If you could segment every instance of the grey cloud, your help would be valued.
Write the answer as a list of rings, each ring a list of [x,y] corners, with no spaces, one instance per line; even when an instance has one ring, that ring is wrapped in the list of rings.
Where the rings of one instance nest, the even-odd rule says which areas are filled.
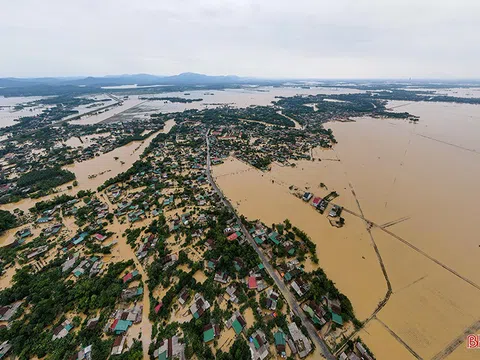
[[[213,74],[232,74],[267,77],[316,77],[323,78],[354,77],[480,77],[477,61],[480,54],[477,38],[480,31],[480,2],[473,0],[415,0],[295,0],[264,0],[260,1],[234,0],[86,0],[73,2],[58,0],[17,0],[3,2],[0,17],[0,44],[3,50],[0,59],[0,76],[98,75],[120,73],[135,73],[172,74],[185,71],[192,71]]]

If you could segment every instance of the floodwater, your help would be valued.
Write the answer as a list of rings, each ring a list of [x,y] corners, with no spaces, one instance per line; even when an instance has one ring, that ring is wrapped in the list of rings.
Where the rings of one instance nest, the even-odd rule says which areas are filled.
[[[18,111],[14,111],[14,107],[19,104],[36,101],[42,99],[42,97],[6,97],[0,96],[0,128],[1,128],[17,124],[17,120],[22,117],[29,116],[34,116],[39,114],[48,107],[42,106],[28,107]]]
[[[231,89],[210,91],[206,90],[198,90],[186,92],[169,92],[153,94],[135,95],[130,95],[128,100],[125,100],[122,106],[115,107],[98,115],[86,116],[78,120],[71,121],[71,123],[80,124],[92,124],[102,122],[113,122],[137,120],[147,118],[154,113],[171,113],[182,112],[185,110],[214,108],[227,105],[238,107],[247,107],[253,105],[268,105],[279,96],[312,95],[320,93],[329,94],[356,93],[362,92],[356,89],[334,88],[313,88],[285,87],[281,88],[267,87],[247,87],[240,89]],[[167,97],[176,97],[188,99],[202,99],[202,101],[197,101],[190,103],[178,103],[161,100],[143,100],[154,97],[158,98]],[[297,129],[302,127],[296,122]]]
[[[93,140],[110,136],[110,135],[109,131],[105,133],[93,134],[80,137],[72,137],[63,142],[66,145],[72,147],[82,147],[84,148],[89,146],[93,143],[95,143],[95,141]]]
[[[402,120],[362,118],[354,122],[326,124],[333,130],[338,143],[333,150],[314,149],[313,154],[315,161],[302,161],[294,168],[274,165],[270,174],[257,171],[236,160],[230,160],[213,169],[219,185],[239,211],[250,219],[259,218],[268,224],[289,218],[293,224],[306,231],[316,243],[320,265],[343,292],[351,299],[358,318],[362,320],[369,318],[386,294],[387,286],[364,221],[361,217],[343,211],[346,225],[340,229],[331,227],[325,215],[320,215],[309,205],[294,196],[288,187],[294,184],[299,192],[308,190],[321,197],[334,190],[341,195],[335,202],[375,223],[371,233],[384,262],[393,292],[386,305],[360,334],[379,359],[445,358],[449,344],[480,319],[480,276],[476,266],[480,252],[477,204],[480,200],[477,184],[480,177],[480,106],[460,104],[392,102],[389,106],[398,111],[406,111],[421,117],[418,125]],[[462,340],[450,358],[475,359],[479,354],[460,350],[466,343]],[[318,186],[322,182],[328,187],[328,191]]]
[[[142,100],[139,100],[137,96],[133,96],[128,99],[123,101],[122,105],[114,106],[109,108],[105,110],[99,110],[98,114],[90,114],[85,115],[78,119],[69,121],[70,124],[81,125],[89,125],[98,123],[123,112],[142,103]],[[114,101],[105,103],[105,106],[109,105],[114,104]],[[91,111],[96,109],[92,109],[88,109]]]
[[[71,183],[63,185],[58,188],[60,192],[56,194],[43,197],[39,199],[24,199],[16,203],[12,203],[1,205],[0,209],[12,211],[17,208],[25,211],[31,208],[38,201],[45,201],[58,195],[65,194],[73,195],[82,190],[95,190],[107,180],[129,169],[140,156],[159,132],[156,132],[143,141],[132,142],[122,147],[117,148],[112,151],[86,161],[65,166],[64,168],[75,173],[78,185],[70,190],[66,189]],[[165,124],[164,128],[161,132],[168,133],[175,124],[175,120],[168,120]]]

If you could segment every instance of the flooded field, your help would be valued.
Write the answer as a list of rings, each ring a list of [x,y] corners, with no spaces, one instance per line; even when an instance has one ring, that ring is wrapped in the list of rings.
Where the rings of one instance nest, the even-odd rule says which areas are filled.
[[[299,162],[295,168],[274,166],[270,173],[263,173],[233,159],[213,169],[217,182],[239,211],[251,219],[259,218],[267,223],[283,221],[286,217],[309,234],[316,243],[320,264],[343,292],[350,298],[360,319],[369,318],[388,289],[373,247],[372,239],[377,245],[392,287],[392,294],[386,305],[360,334],[379,358],[397,359],[447,357],[449,344],[480,319],[480,309],[476,306],[480,301],[480,276],[475,266],[480,253],[477,220],[479,212],[476,208],[480,195],[476,185],[480,176],[480,146],[477,139],[480,133],[480,107],[456,104],[392,102],[389,107],[420,116],[420,123],[415,124],[399,120],[362,118],[354,122],[328,124],[339,142],[333,150],[313,150],[314,161]],[[331,227],[325,215],[320,215],[309,205],[294,196],[288,188],[292,184],[300,191],[308,190],[321,197],[334,190],[341,196],[334,201],[353,213],[344,212],[346,226],[340,229]],[[452,358],[474,359],[477,354],[453,349]],[[364,218],[374,223],[370,237]],[[322,182],[328,187],[328,191],[318,186]]]
[[[123,112],[142,103],[142,100],[139,100],[137,96],[133,96],[126,100],[123,101],[122,105],[112,107],[104,110],[100,110],[100,113],[96,114],[85,115],[78,119],[69,121],[69,123],[77,125],[85,125],[96,124]],[[110,105],[110,103],[106,103],[105,105]]]
[[[0,96],[0,128],[1,128],[17,124],[17,120],[22,117],[29,116],[34,116],[39,114],[48,107],[42,106],[28,107],[18,111],[14,109],[15,106],[24,103],[36,101],[42,99],[42,97],[6,97]]]
[[[123,105],[112,109],[98,115],[94,115],[70,122],[77,124],[87,124],[140,120],[148,117],[154,113],[169,113],[182,112],[185,110],[213,108],[226,105],[238,107],[247,107],[253,105],[268,105],[279,96],[287,96],[316,94],[320,92],[326,94],[357,93],[361,91],[355,89],[335,88],[313,88],[309,89],[290,87],[279,88],[267,87],[262,87],[258,88],[253,88],[231,89],[210,91],[202,90],[189,91],[188,93],[180,92],[169,92],[153,94],[147,94],[139,96],[135,95],[131,95],[128,100],[124,101]],[[191,103],[178,103],[161,100],[143,100],[147,98],[162,98],[164,97],[175,97],[189,99],[203,99],[200,101],[195,101]],[[301,127],[297,122],[296,126]]]
[[[1,205],[0,208],[11,211],[17,208],[25,211],[34,206],[35,202],[49,199],[60,194],[75,194],[80,190],[96,189],[107,180],[125,171],[130,168],[148,146],[158,133],[154,133],[144,140],[133,142],[122,147],[117,148],[112,151],[82,162],[66,166],[64,168],[75,173],[78,185],[70,190],[66,189],[69,184],[64,185],[58,189],[60,193],[43,197],[37,200],[29,199],[24,199],[18,202]],[[162,132],[169,132],[175,124],[175,120],[168,120]]]

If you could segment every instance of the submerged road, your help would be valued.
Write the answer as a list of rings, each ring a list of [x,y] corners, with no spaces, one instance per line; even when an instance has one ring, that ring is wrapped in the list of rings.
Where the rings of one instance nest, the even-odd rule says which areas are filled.
[[[210,144],[208,135],[210,131],[208,129],[205,136],[207,148],[207,177],[209,182],[214,190],[219,196],[224,205],[232,211],[236,218],[237,222],[241,229],[244,235],[255,250],[260,258],[267,272],[272,278],[286,300],[294,314],[300,318],[303,325],[305,325],[310,337],[313,341],[323,357],[329,360],[334,360],[336,359],[331,353],[329,349],[312,324],[307,318],[305,314],[301,309],[296,299],[286,286],[261,250],[256,245],[252,237],[241,221],[241,220],[231,203],[226,199],[221,191],[213,180],[211,172]]]

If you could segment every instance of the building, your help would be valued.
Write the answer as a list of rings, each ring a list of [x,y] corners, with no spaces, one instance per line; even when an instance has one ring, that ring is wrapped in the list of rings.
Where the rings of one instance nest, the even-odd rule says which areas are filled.
[[[299,297],[301,298],[302,297],[307,293],[309,289],[309,285],[301,280],[302,279],[298,278],[292,281],[291,286],[292,288],[298,296]]]
[[[190,307],[190,311],[195,319],[197,319],[201,317],[206,310],[210,308],[210,304],[204,299],[202,295],[197,293],[194,298],[194,302]]]
[[[73,328],[73,324],[68,320],[66,320],[63,322],[53,330],[53,335],[52,340],[60,339],[68,335],[69,331]]]
[[[276,310],[279,294],[274,291],[272,290],[274,289],[269,289],[267,292],[266,307],[271,310]]]
[[[318,206],[322,200],[323,199],[319,197],[315,197],[312,202],[312,206],[316,208],[317,206],[318,208]]]
[[[111,355],[118,355],[122,354],[126,338],[126,336],[124,335],[120,335],[116,337],[113,343],[112,348]]]
[[[310,200],[313,196],[313,194],[309,192],[305,192],[302,198],[305,202],[311,201]]]
[[[204,343],[209,343],[213,341],[216,336],[217,338],[220,334],[220,327],[216,324],[209,324],[204,327],[203,332],[203,338]]]
[[[10,320],[17,311],[20,306],[21,306],[22,302],[21,300],[10,305],[0,307],[0,321],[10,321]]]
[[[158,348],[154,352],[154,358],[159,360],[176,359],[181,360],[185,360],[185,353],[184,355],[185,345],[181,343],[176,335],[171,338],[161,341]]]
[[[215,274],[214,281],[215,281],[219,282],[223,284],[227,284],[230,280],[230,277],[224,272],[216,272]]]
[[[286,357],[286,343],[284,331],[280,330],[274,334],[275,347],[277,351],[278,354],[283,357]]]
[[[323,317],[326,315],[326,311],[319,305],[312,301],[309,302],[304,304],[302,308],[308,315],[310,319],[315,326],[323,326],[326,322],[325,318]]]
[[[92,358],[92,345],[90,345],[86,347],[81,349],[78,353],[70,358],[70,360],[91,360]]]
[[[362,357],[363,359],[368,360],[372,360],[372,358],[361,342],[356,342],[355,345],[355,347]]]
[[[238,335],[242,332],[246,325],[246,321],[245,320],[238,310],[237,310],[227,322],[226,325],[228,329],[233,328],[236,334]]]
[[[301,331],[297,326],[296,323],[293,322],[287,325],[294,344],[301,359],[305,357],[312,351],[312,347],[310,342],[309,340]]]
[[[0,344],[0,359],[2,359],[6,356],[7,356],[12,346],[12,345],[7,342],[9,341],[4,341],[4,342]]]
[[[261,329],[257,329],[252,335],[249,339],[249,344],[251,355],[252,360],[263,360],[269,356],[269,345],[266,338],[265,334]]]

